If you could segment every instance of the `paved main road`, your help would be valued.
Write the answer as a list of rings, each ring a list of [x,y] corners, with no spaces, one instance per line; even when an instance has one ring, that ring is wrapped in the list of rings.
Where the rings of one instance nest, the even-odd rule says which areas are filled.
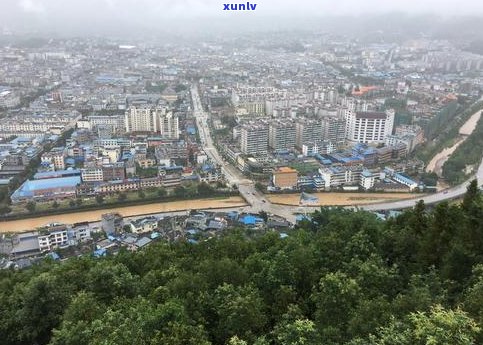
[[[207,122],[209,114],[203,110],[197,86],[192,84],[191,93],[195,116],[200,136],[203,149],[211,160],[222,167],[221,169],[225,179],[231,185],[236,185],[240,193],[251,206],[243,209],[249,211],[257,213],[263,211],[283,217],[292,222],[295,222],[295,214],[303,212],[311,212],[320,208],[318,207],[298,207],[272,204],[265,196],[256,189],[253,182],[245,178],[240,171],[228,163],[224,162],[213,143]],[[477,178],[479,186],[483,186],[483,160],[476,174],[463,184],[443,191],[419,198],[396,201],[368,205],[358,206],[359,209],[371,211],[378,211],[400,209],[411,208],[421,199],[427,204],[432,204],[459,197],[465,194],[468,183],[473,179]],[[349,208],[354,208],[354,206],[346,206]]]
[[[483,160],[478,169],[476,174],[469,179],[464,183],[437,193],[431,194],[421,198],[397,201],[379,204],[368,205],[359,207],[362,209],[369,210],[382,210],[401,209],[413,207],[417,201],[422,200],[427,204],[434,204],[445,200],[454,199],[460,197],[466,193],[467,187],[471,180],[476,178],[480,187],[483,185]]]

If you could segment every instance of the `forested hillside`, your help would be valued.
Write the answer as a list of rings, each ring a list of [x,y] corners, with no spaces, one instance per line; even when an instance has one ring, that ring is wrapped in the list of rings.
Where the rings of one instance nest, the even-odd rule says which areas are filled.
[[[178,243],[160,243],[137,253],[122,252],[116,256],[103,259],[79,258],[60,263],[47,262],[25,271],[4,271],[0,273],[0,344],[138,344],[194,345],[213,344],[278,344],[282,345],[341,344],[354,345],[483,344],[483,200],[474,182],[460,206],[442,203],[429,212],[422,203],[393,220],[379,221],[372,213],[322,209],[283,240],[274,232],[261,235],[243,230],[198,244]]]

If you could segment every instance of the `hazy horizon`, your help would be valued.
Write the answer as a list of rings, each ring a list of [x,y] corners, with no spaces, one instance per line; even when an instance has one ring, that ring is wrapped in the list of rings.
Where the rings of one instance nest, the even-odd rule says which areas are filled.
[[[223,3],[246,3],[246,0],[74,0],[65,1],[54,0],[1,0],[0,5],[0,29],[22,32],[55,33],[59,35],[113,35],[118,34],[125,35],[143,33],[197,33],[205,31],[214,32],[228,30],[226,32],[287,29],[292,30],[297,28],[334,26],[349,30],[354,23],[362,23],[367,26],[371,26],[371,16],[387,15],[392,19],[380,25],[390,28],[394,19],[395,27],[402,21],[408,19],[420,21],[419,26],[430,28],[435,22],[444,21],[455,16],[471,16],[478,27],[464,29],[476,31],[476,37],[481,27],[475,18],[483,18],[483,2],[474,0],[451,1],[447,0],[429,0],[414,2],[398,0],[389,1],[385,0],[343,0],[337,1],[321,0],[283,1],[269,0],[253,0],[249,2],[257,5],[257,10],[243,12],[223,11]]]

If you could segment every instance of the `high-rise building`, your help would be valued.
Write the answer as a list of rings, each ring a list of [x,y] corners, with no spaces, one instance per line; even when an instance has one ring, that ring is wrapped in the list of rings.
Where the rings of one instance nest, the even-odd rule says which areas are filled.
[[[125,114],[125,122],[126,132],[158,132],[158,127],[159,121],[157,117],[157,113],[154,108],[146,104],[141,106],[133,106],[129,107]]]
[[[161,115],[160,120],[160,130],[161,136],[166,138],[169,139],[179,139],[179,119],[176,115],[175,117],[171,111]]]
[[[346,136],[348,140],[356,142],[367,143],[384,143],[385,137],[388,135],[392,134],[395,114],[394,110],[388,110],[385,112],[356,112],[348,110],[346,113]]]
[[[125,113],[125,121],[126,132],[160,132],[160,117],[166,114],[166,109],[152,106],[147,104],[143,104],[138,106],[130,106]]]
[[[322,128],[320,120],[301,118],[296,121],[296,138],[295,142],[297,149],[301,150],[304,144],[311,143],[322,139]]]
[[[337,145],[343,144],[345,140],[346,130],[346,123],[345,119],[337,117],[323,117],[321,120],[322,132],[322,136],[323,140],[329,141]]]
[[[240,144],[242,153],[246,154],[255,155],[266,155],[268,148],[268,140],[269,132],[267,124],[255,124],[250,123],[242,125],[240,135]]]
[[[164,107],[157,107],[147,104],[143,104],[141,105],[129,107],[125,114],[124,121],[126,132],[148,132],[159,133],[164,137],[168,139],[179,139],[179,118],[169,111]]]
[[[286,119],[282,120],[280,119],[278,120],[274,120],[270,123],[269,128],[269,147],[274,150],[292,149],[295,147],[296,131],[295,123],[291,119]]]

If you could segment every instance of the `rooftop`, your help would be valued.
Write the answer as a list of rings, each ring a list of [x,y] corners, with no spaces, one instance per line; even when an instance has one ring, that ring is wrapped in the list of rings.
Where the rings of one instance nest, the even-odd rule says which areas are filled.
[[[53,178],[48,179],[32,180],[25,181],[20,188],[13,193],[12,198],[19,197],[29,197],[34,196],[36,191],[47,190],[53,188],[61,188],[74,187],[81,182],[80,176],[73,176],[69,177]]]
[[[289,167],[280,167],[275,171],[278,173],[297,173],[297,170],[294,169]]]

